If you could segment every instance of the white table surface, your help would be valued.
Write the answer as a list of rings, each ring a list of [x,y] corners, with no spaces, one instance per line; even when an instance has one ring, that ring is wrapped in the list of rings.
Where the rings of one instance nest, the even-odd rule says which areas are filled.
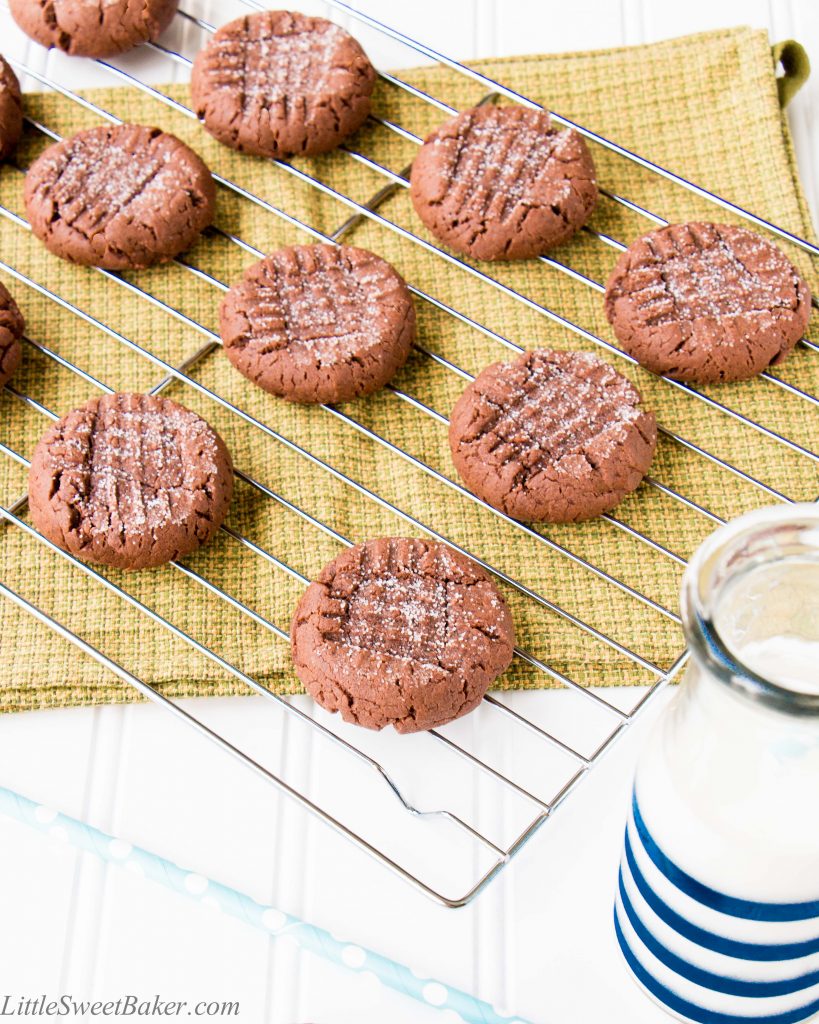
[[[665,699],[663,695],[490,888],[469,908],[449,912],[424,899],[248,772],[158,709],[144,706],[42,712],[0,717],[0,783],[76,816],[407,963],[419,972],[458,985],[532,1022],[650,1024],[668,1019],[639,993],[621,966],[611,929],[611,903],[631,775],[642,737]],[[447,1017],[271,940],[239,923],[0,817],[0,996],[72,993],[80,998],[115,998],[128,992],[171,999],[239,1000],[241,1021],[281,1024],[310,1020],[323,1024],[432,1024]],[[743,22],[768,28],[773,40],[797,37],[819,65],[819,5],[813,0],[693,0],[677,4],[630,0],[575,0],[569,6],[516,0],[419,0],[399,5],[380,0],[360,0],[359,8],[457,58],[633,44]],[[189,701],[187,707],[250,746],[269,742],[260,698]],[[819,74],[794,101],[789,113],[809,199],[817,210],[813,169],[819,165]],[[73,86],[95,81],[94,69],[30,45],[0,6],[3,51]],[[188,0],[186,7],[219,24],[241,10],[233,0]],[[310,761],[311,747],[288,742],[285,729],[276,755],[291,766]],[[390,45],[373,57],[385,67],[418,63],[405,49]],[[559,694],[521,695],[551,713]],[[167,79],[168,71],[146,56],[143,72]]]

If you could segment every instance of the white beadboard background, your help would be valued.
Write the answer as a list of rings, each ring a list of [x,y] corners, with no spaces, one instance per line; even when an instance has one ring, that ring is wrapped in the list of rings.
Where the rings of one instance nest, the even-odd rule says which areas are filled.
[[[648,1024],[666,1019],[634,986],[620,965],[611,930],[611,903],[630,778],[640,743],[664,696],[479,900],[464,911],[444,911],[421,897],[160,709],[142,706],[41,712],[0,718],[0,783],[331,929],[334,933],[403,960],[417,971],[473,991],[505,1011],[542,1024],[608,1021]],[[0,996],[71,993],[81,998],[112,998],[127,992],[170,999],[239,1000],[242,1020],[251,1024],[434,1024],[448,1017],[264,937],[243,925],[0,818]],[[642,0],[544,0],[414,0],[410,3],[359,0],[360,9],[456,58],[640,44],[693,31],[746,23],[769,29],[772,40],[794,37],[804,43],[819,69],[819,4],[814,0],[690,0],[680,4]],[[251,746],[275,748],[271,766],[318,770],[315,752],[284,726],[269,727],[260,698],[187,701],[193,712]],[[44,52],[18,32],[0,0],[1,49],[71,86],[111,81],[87,64]],[[819,72],[789,110],[811,208],[818,210],[815,171],[819,164]],[[340,20],[364,40],[375,62],[387,67],[419,62],[398,43],[375,44],[349,18]],[[236,0],[187,0],[183,7],[219,24],[244,10]],[[127,58],[146,76],[168,81],[174,68],[154,55]],[[195,29],[177,25],[170,38],[190,54],[197,44]],[[519,695],[548,710],[559,694]]]

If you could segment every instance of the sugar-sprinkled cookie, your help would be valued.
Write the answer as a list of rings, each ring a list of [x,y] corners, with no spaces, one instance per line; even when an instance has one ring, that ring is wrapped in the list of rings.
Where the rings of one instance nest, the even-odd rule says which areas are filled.
[[[143,43],[156,40],[170,23],[177,9],[177,0],[9,0],[10,10],[19,27],[31,38],[45,47],[57,48],[72,56],[106,57],[126,52]]]
[[[547,112],[520,107],[483,107],[466,110],[432,131],[414,159],[411,175],[411,198],[417,214],[434,235],[455,250],[481,260],[511,260],[533,258],[571,237],[589,217],[597,199],[594,164],[582,137],[574,130],[554,127]]]
[[[170,260],[195,242],[202,230],[212,222],[215,202],[215,185],[208,169],[196,153],[176,137],[157,128],[134,125],[109,125],[85,130],[46,149],[30,167],[25,178],[24,200],[34,234],[55,254],[76,263],[114,269],[134,269]]]
[[[20,340],[25,328],[24,319],[14,299],[4,285],[0,284],[0,387],[3,387],[16,371],[21,359],[21,347]]]
[[[243,16],[221,27],[195,59],[191,81],[192,104],[208,131],[223,144],[247,153],[273,157],[319,154],[333,149],[362,125],[369,111],[376,73],[358,42],[344,30],[327,20],[287,11],[268,11]]]
[[[0,160],[4,160],[10,156],[16,147],[22,133],[23,119],[21,90],[16,74],[6,60],[0,55]]]
[[[606,286],[605,311],[624,349],[650,371],[682,381],[704,383],[746,380],[783,359],[803,335],[810,316],[811,298],[808,286],[777,245],[743,227],[706,223],[688,223],[661,228],[635,241],[619,258]]]
[[[609,510],[638,486],[650,465],[656,442],[656,423],[653,414],[640,409],[640,394],[628,380],[599,358],[588,353],[539,350],[523,354],[513,362],[492,364],[470,383],[456,404],[450,418],[449,439],[454,465],[467,486],[478,496],[507,515],[522,521],[567,522],[585,520]]]
[[[492,581],[475,563],[442,544],[420,539],[378,538],[350,548],[329,563],[301,597],[291,624],[292,653],[297,675],[315,700],[328,711],[339,711],[345,720],[376,730],[391,724],[402,734],[438,727],[476,708],[494,679],[507,669],[513,655],[514,629],[510,612]]]
[[[154,567],[190,553],[211,537],[224,520],[232,494],[233,478],[231,458],[221,437],[197,414],[168,399],[138,394],[117,393],[93,399],[51,425],[35,449],[29,475],[29,503],[34,526],[53,543],[86,561],[127,569]]]
[[[341,402],[365,395],[384,385],[407,360],[415,333],[415,314],[408,287],[390,264],[367,250],[347,246],[311,245],[283,248],[248,268],[242,281],[232,287],[221,304],[220,329],[226,355],[240,372],[264,389],[283,398],[306,403]]]

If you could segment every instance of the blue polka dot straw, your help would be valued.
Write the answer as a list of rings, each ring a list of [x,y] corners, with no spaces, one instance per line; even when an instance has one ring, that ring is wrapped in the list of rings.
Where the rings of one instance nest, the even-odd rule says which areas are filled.
[[[45,833],[57,836],[77,848],[195,900],[204,901],[266,933],[274,940],[285,936],[303,949],[333,963],[348,972],[372,974],[385,986],[430,1007],[448,1012],[448,1019],[462,1021],[466,1024],[531,1024],[521,1018],[500,1015],[486,1002],[436,980],[419,978],[408,968],[369,949],[334,937],[331,933],[272,906],[260,904],[247,895],[177,865],[171,861],[31,800],[9,789],[0,787],[0,813]]]

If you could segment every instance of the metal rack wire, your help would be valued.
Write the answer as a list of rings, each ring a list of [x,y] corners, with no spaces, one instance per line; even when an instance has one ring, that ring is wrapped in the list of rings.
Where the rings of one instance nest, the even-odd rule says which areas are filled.
[[[685,661],[684,650],[669,668],[661,667],[502,569],[471,553],[438,528],[402,508],[190,376],[193,368],[222,342],[213,331],[116,272],[98,269],[99,274],[204,336],[201,347],[177,366],[167,361],[0,258],[0,269],[162,371],[163,377],[150,393],[159,394],[176,381],[206,397],[311,465],[416,529],[467,554],[506,584],[648,674],[653,682],[627,712],[522,646],[514,655],[578,697],[580,707],[595,707],[609,722],[600,741],[588,753],[491,694],[485,698],[480,727],[494,728],[501,721],[555,752],[562,760],[561,778],[547,797],[479,756],[449,730],[433,730],[428,737],[446,757],[455,757],[504,793],[511,793],[528,807],[524,825],[509,842],[494,840],[463,814],[448,808],[419,808],[377,757],[276,693],[89,565],[58,549],[24,520],[25,494],[0,512],[2,522],[25,532],[83,573],[250,689],[376,776],[410,817],[441,821],[488,855],[455,895],[448,894],[284,778],[276,774],[10,587],[0,583],[0,592],[149,699],[161,705],[267,779],[305,808],[428,896],[451,908],[469,903],[514,856]],[[363,153],[345,145],[346,155],[387,180],[366,203],[359,203],[287,161],[274,161],[278,168],[350,209],[351,213],[333,233],[322,232],[219,174],[214,175],[219,186],[317,240],[337,244],[356,225],[367,219],[476,278],[616,358],[632,362],[631,357],[611,343],[378,213],[390,195],[407,186],[408,168],[397,174]],[[361,436],[504,523],[677,625],[679,616],[651,596],[528,524],[519,523],[491,507],[458,483],[340,409],[322,405],[322,414],[334,417]],[[818,247],[553,113],[556,122],[576,128],[593,141],[818,256]],[[335,8],[486,86],[485,102],[500,96],[537,108],[533,101],[350,8],[339,0],[328,0]],[[669,380],[667,384],[801,457],[819,461],[817,453],[692,386]],[[791,501],[786,495],[664,424],[659,428],[669,440],[777,501]],[[285,643],[288,632],[183,562],[175,562],[173,569]],[[239,468],[235,475],[266,501],[272,501],[343,546],[353,543],[345,535]],[[506,348],[522,352],[519,345],[461,311],[410,284],[414,296]],[[271,551],[226,524],[221,531],[250,554],[305,585],[308,578]],[[103,119],[115,123],[120,119],[88,98],[22,63],[12,61],[17,71],[58,92]],[[102,69],[185,116],[196,119],[193,110],[110,61],[97,60]],[[684,557],[611,513],[604,517],[608,525],[677,566],[685,565]],[[24,339],[29,346],[93,388],[110,393],[109,386],[35,338]],[[652,476],[647,485],[709,523],[722,523],[721,516]],[[394,75],[380,71],[382,82],[450,115],[455,109]],[[541,257],[542,265],[600,293],[602,284],[552,257]],[[414,395],[390,384],[393,396],[443,426],[447,418]],[[615,192],[602,188],[604,198],[660,226],[667,220]],[[802,401],[819,406],[819,398],[772,374],[764,374],[767,383]],[[445,372],[469,380],[471,374],[443,356],[417,344],[418,352]],[[182,257],[174,262],[187,273],[221,291],[228,285]],[[58,414],[10,383],[6,390],[48,420]],[[256,258],[264,254],[242,238],[215,226],[210,232]],[[401,125],[373,116],[378,126],[416,144],[422,141]],[[159,43],[146,45],[172,62],[188,67],[190,58]],[[19,229],[30,229],[23,217],[0,205],[0,215]],[[214,27],[183,9],[178,15],[208,34]],[[27,467],[26,457],[0,441],[0,453]],[[54,141],[60,136],[47,125],[28,118],[31,127]],[[586,227],[603,244],[621,251],[623,242]],[[805,338],[801,344],[816,352],[819,347]],[[241,0],[250,8],[262,8],[255,0]]]

